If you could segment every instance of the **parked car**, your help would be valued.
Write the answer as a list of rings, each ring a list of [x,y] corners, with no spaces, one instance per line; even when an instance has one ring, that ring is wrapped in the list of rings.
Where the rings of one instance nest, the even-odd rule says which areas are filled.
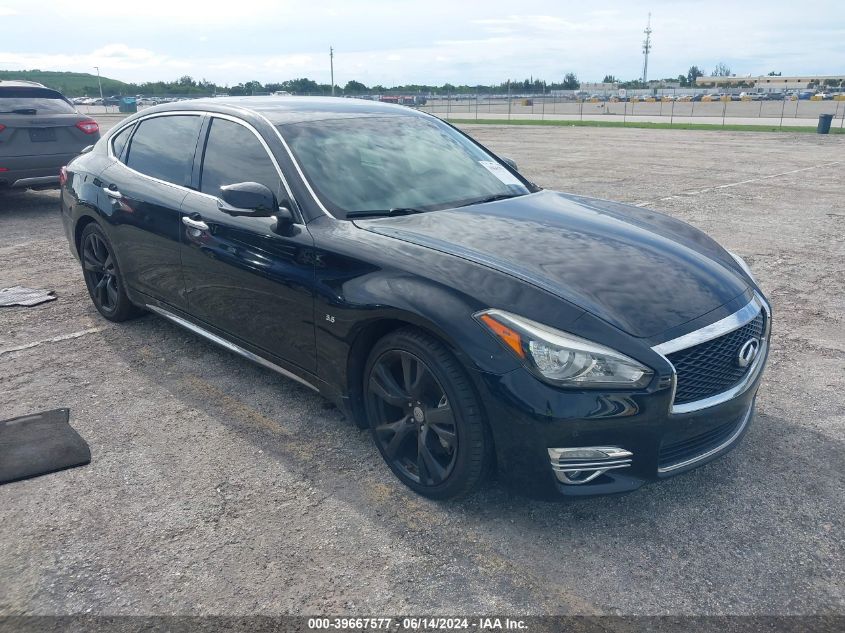
[[[98,124],[88,116],[80,114],[70,102],[58,92],[35,82],[23,81],[0,81],[0,187],[36,187],[55,186],[59,181],[59,169],[86,147],[95,143],[100,137]]]
[[[258,97],[251,99],[208,99],[152,108],[125,119],[89,152],[70,162],[62,178],[61,215],[72,252],[81,260],[84,280],[96,309],[108,320],[121,322],[146,309],[325,395],[360,426],[369,428],[385,461],[403,483],[426,497],[449,498],[470,492],[495,469],[501,477],[548,494],[583,495],[627,491],[705,463],[733,448],[750,423],[769,342],[770,307],[746,264],[692,226],[649,209],[544,190],[523,177],[510,160],[500,158],[447,123],[413,109],[359,100]]]

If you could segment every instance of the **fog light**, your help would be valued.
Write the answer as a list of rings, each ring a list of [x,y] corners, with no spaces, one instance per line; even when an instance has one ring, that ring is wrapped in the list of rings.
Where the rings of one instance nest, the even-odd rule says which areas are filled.
[[[558,480],[562,483],[569,485],[581,485],[594,480],[609,470],[630,467],[633,455],[630,451],[616,447],[576,447],[574,448],[549,448],[548,451],[552,467]]]

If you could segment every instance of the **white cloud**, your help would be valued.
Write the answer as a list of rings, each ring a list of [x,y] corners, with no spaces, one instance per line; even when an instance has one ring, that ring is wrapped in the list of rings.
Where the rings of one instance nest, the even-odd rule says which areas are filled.
[[[335,46],[335,79],[341,85],[352,78],[367,83],[485,83],[533,76],[555,81],[571,70],[583,80],[599,79],[608,73],[625,78],[637,78],[642,66],[641,44],[647,13],[653,11],[653,51],[650,61],[650,77],[678,76],[694,63],[707,70],[723,60],[739,74],[769,72],[841,72],[845,65],[845,6],[832,0],[821,0],[812,8],[753,0],[741,3],[724,0],[661,2],[607,0],[597,9],[581,3],[546,0],[487,0],[483,3],[457,3],[452,0],[428,0],[424,3],[389,0],[321,0],[318,7],[310,0],[239,0],[236,9],[218,10],[217,3],[206,0],[151,0],[107,3],[98,9],[96,20],[78,22],[71,32],[60,25],[79,16],[77,0],[26,0],[28,11],[13,16],[14,28],[5,28],[0,45],[0,68],[33,68],[88,71],[98,64],[103,74],[128,81],[172,79],[184,73],[228,84],[255,79],[266,82],[306,76],[323,83],[329,80],[328,46]],[[30,33],[46,27],[59,35],[34,39]],[[11,15],[18,10],[0,8],[0,15]],[[103,35],[120,34],[114,42]]]

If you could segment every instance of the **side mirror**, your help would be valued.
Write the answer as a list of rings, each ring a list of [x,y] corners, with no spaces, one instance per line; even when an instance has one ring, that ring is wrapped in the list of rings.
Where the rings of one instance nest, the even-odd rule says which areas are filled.
[[[218,209],[233,216],[268,217],[276,215],[279,211],[279,206],[275,196],[266,186],[255,182],[242,182],[221,187],[218,203]]]
[[[516,162],[510,158],[506,157],[500,157],[503,162],[509,166],[512,170],[517,171],[518,171],[518,168]]]

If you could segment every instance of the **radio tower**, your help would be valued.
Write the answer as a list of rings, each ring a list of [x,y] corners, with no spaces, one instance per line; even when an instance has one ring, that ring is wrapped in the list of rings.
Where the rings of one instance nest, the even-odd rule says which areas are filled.
[[[650,24],[650,19],[651,15],[649,11],[647,27],[644,32],[646,37],[643,43],[644,64],[643,67],[642,79],[643,83],[647,85],[648,61],[649,53],[651,49],[651,43],[650,38],[652,31]]]

